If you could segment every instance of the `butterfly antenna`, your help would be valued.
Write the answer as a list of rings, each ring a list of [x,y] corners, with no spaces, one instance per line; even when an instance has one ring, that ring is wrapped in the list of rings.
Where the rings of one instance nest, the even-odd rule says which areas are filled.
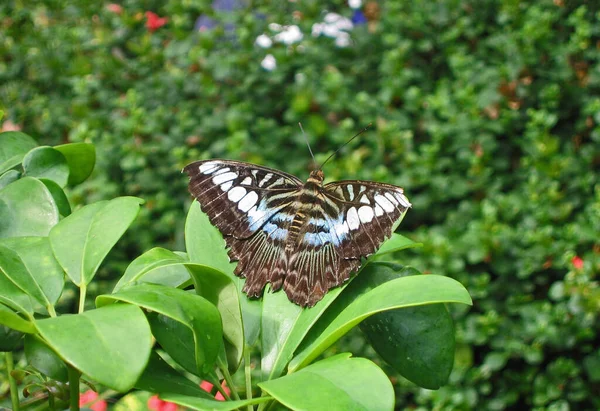
[[[319,170],[322,169],[325,164],[332,158],[343,148],[356,138],[368,130],[372,125],[370,122],[367,126],[356,134],[354,136],[341,146],[323,162],[319,168]]]
[[[301,123],[299,121],[299,126],[302,132],[302,134],[305,140],[312,158],[314,163],[316,164],[316,161],[311,148],[308,140],[306,136]]]

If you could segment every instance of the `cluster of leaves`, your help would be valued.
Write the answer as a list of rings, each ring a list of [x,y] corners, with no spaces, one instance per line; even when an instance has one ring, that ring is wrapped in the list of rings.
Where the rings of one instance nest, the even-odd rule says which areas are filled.
[[[0,41],[0,94],[9,118],[47,142],[94,141],[101,152],[98,174],[77,193],[91,199],[126,194],[149,200],[130,239],[124,239],[133,251],[160,244],[183,250],[182,205],[188,197],[178,170],[189,161],[213,157],[242,159],[304,175],[309,164],[297,122],[301,120],[319,161],[370,121],[375,125],[354,151],[345,151],[324,170],[330,178],[364,178],[402,185],[414,206],[402,227],[425,246],[409,258],[411,264],[458,278],[477,300],[475,311],[456,311],[459,354],[451,385],[436,392],[421,391],[401,382],[396,386],[404,405],[441,408],[572,407],[599,408],[596,392],[600,352],[594,344],[600,332],[596,318],[600,309],[599,272],[600,195],[598,165],[600,161],[600,62],[598,7],[594,2],[458,1],[369,2],[368,24],[352,29],[352,46],[339,49],[330,38],[309,36],[312,24],[323,20],[322,2],[251,3],[256,9],[222,16],[228,23],[200,33],[193,32],[194,20],[203,13],[215,17],[207,1],[191,5],[179,2],[157,3],[154,12],[170,19],[153,32],[144,25],[148,3],[130,0],[117,13],[99,3],[67,5],[64,0],[26,8],[11,0],[0,5]],[[255,44],[256,36],[269,32],[268,23],[297,24],[305,35],[301,42],[291,45],[275,44],[268,52],[277,60],[277,68],[268,72],[259,66],[267,51]],[[329,2],[330,11],[351,14],[344,1]]]
[[[88,204],[72,212],[63,190],[67,183],[78,184],[91,173],[96,157],[92,144],[76,143],[55,147],[38,147],[30,137],[20,132],[0,133],[0,183],[0,302],[0,351],[13,352],[23,340],[26,359],[37,381],[29,383],[22,392],[28,396],[42,391],[49,399],[51,408],[63,408],[56,402],[70,400],[72,411],[78,409],[80,376],[122,393],[135,388],[160,394],[162,399],[197,409],[235,409],[276,400],[292,409],[349,409],[361,403],[364,410],[392,409],[395,403],[394,391],[386,374],[371,361],[344,353],[314,362],[332,344],[360,322],[370,317],[364,326],[377,351],[398,371],[426,388],[438,388],[447,381],[454,359],[454,327],[449,313],[443,303],[470,303],[470,296],[459,283],[448,277],[421,274],[413,269],[372,260],[416,244],[397,234],[371,259],[365,274],[331,292],[312,309],[304,309],[288,301],[285,293],[268,293],[260,300],[249,301],[240,291],[244,281],[233,274],[235,264],[229,262],[223,239],[194,202],[185,224],[186,253],[154,247],[131,262],[111,293],[97,296],[94,309],[85,310],[87,290],[105,257],[137,216],[142,201],[134,197],[120,197]],[[55,309],[65,287],[65,275],[79,290],[79,308],[76,315],[64,315]],[[264,394],[253,398],[250,349],[261,350],[259,387]],[[223,405],[186,376],[185,372],[221,387],[223,398],[234,399]],[[13,373],[9,375],[14,410],[19,406]],[[245,386],[241,390],[232,377],[238,369]],[[420,334],[423,324],[434,324],[427,336]],[[230,388],[231,398],[218,382],[223,377]],[[422,344],[407,344],[401,337],[411,340],[413,336]],[[244,357],[246,368],[239,368]]]

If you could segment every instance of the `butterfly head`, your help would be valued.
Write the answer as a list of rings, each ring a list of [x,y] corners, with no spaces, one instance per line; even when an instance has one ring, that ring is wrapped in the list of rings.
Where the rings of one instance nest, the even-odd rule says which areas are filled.
[[[322,170],[318,169],[311,172],[307,181],[315,184],[322,185],[324,178],[324,174]]]

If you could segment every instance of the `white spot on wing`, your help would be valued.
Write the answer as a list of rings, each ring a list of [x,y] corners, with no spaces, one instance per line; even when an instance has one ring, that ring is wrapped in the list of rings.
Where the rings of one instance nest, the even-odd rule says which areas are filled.
[[[381,195],[378,194],[374,196],[375,201],[387,212],[392,212],[394,209],[394,205],[385,197]]]
[[[237,176],[237,174],[232,172],[226,172],[226,173],[215,175],[212,179],[212,180],[215,185],[219,185],[227,181],[235,179]]]
[[[258,196],[256,192],[252,191],[249,191],[238,204],[238,207],[241,211],[245,212],[249,211],[256,203],[258,199]]]
[[[378,204],[376,204],[375,207],[375,214],[376,216],[380,216],[384,214],[384,212],[380,205]]]
[[[349,196],[349,200],[352,201],[353,201],[354,197],[354,190],[352,185],[349,185],[348,184],[347,189]]]
[[[248,177],[244,178],[240,184],[243,185],[250,185],[252,184],[252,180],[251,177],[247,176]]]
[[[231,180],[221,185],[221,189],[224,191],[228,191],[232,186],[233,185],[233,181]]]
[[[211,173],[219,167],[219,163],[215,162],[207,162],[199,166],[199,171],[204,174],[209,174]]]
[[[398,205],[399,203],[399,202],[391,193],[387,192],[386,191],[385,196],[386,198],[391,201],[394,205]]]
[[[246,195],[246,191],[247,190],[242,187],[238,186],[236,186],[229,191],[227,195],[229,200],[234,201],[232,202],[237,202],[241,199]]]
[[[362,223],[366,223],[371,222],[374,216],[374,213],[372,208],[368,206],[363,206],[358,209],[358,214],[359,218]]]
[[[409,206],[410,208],[411,204],[408,200],[402,193],[399,192],[395,194],[395,196],[403,206],[408,208]]]
[[[370,202],[366,195],[362,195],[361,199],[360,197],[360,202],[364,204],[370,204]]]
[[[348,227],[352,230],[356,230],[359,227],[360,223],[359,217],[356,208],[352,207],[348,210],[346,218],[347,218]]]
[[[259,187],[263,187],[273,176],[273,174],[271,173],[267,173],[263,179],[258,183]]]
[[[335,224],[334,228],[337,235],[340,240],[342,240],[345,238],[349,231],[349,229],[348,225],[346,221],[342,221],[342,222]]]

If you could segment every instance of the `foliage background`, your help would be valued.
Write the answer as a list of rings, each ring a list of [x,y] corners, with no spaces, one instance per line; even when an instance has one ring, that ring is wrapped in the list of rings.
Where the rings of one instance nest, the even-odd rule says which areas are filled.
[[[253,2],[253,9],[216,15],[209,1],[123,1],[116,7],[107,3],[53,0],[33,3],[11,0],[0,2],[0,109],[5,112],[3,128],[18,127],[47,144],[88,141],[97,145],[98,166],[92,179],[70,194],[75,205],[120,195],[135,195],[147,200],[146,207],[102,273],[108,287],[131,259],[155,245],[183,249],[183,220],[190,200],[180,168],[193,160],[217,157],[239,159],[275,167],[305,177],[312,166],[297,124],[301,120],[319,162],[365,125],[373,121],[374,128],[325,166],[328,179],[361,178],[402,185],[414,206],[401,226],[402,233],[425,244],[424,248],[397,256],[404,263],[456,278],[466,286],[475,301],[473,309],[455,312],[458,348],[455,367],[449,385],[437,391],[420,390],[393,373],[399,408],[448,409],[503,409],[509,407],[564,410],[600,408],[600,340],[598,275],[600,268],[600,18],[599,4],[591,1],[458,1],[366,2],[361,11],[368,22],[351,29],[352,46],[337,47],[333,38],[311,36],[312,24],[322,22],[327,12],[322,2]],[[259,34],[277,37],[268,23],[296,24],[305,36],[293,45],[275,41],[267,50],[254,43]],[[199,15],[212,16],[219,25],[200,33],[193,27]],[[349,17],[354,13],[343,1],[332,1],[327,9]],[[148,28],[148,10],[168,19],[162,27]],[[260,66],[267,53],[275,58],[278,66],[272,72]],[[369,352],[357,336],[344,343]]]

